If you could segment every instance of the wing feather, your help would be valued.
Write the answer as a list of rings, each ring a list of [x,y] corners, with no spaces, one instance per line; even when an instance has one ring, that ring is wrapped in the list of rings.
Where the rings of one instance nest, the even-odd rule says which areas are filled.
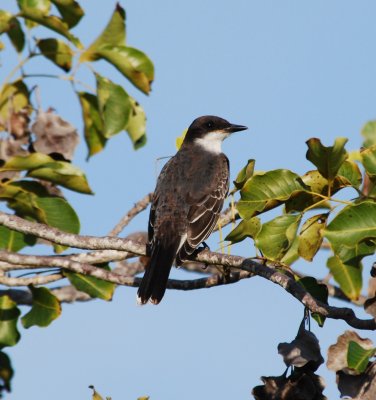
[[[208,192],[198,201],[193,202],[189,210],[188,217],[187,237],[186,241],[182,246],[179,252],[178,261],[183,260],[188,255],[192,254],[199,245],[208,238],[215,227],[222,209],[224,201],[227,196],[229,185],[229,175],[228,168],[222,168],[223,173],[217,176],[217,179],[211,182],[211,184],[208,188]]]

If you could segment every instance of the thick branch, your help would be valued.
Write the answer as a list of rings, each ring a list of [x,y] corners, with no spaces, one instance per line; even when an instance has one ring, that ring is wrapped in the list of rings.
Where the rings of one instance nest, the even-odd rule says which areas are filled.
[[[101,251],[96,251],[88,253],[83,253],[60,256],[60,259],[75,261],[82,263],[93,264],[106,263],[104,262],[122,261],[126,259],[131,257],[135,257],[135,255],[131,253],[127,252],[112,250],[103,250]],[[21,264],[6,262],[4,260],[0,262],[0,271],[3,272],[18,270],[32,269],[36,269],[41,267],[40,263],[32,264]],[[53,265],[51,264],[49,265],[43,265],[43,267],[49,267]],[[59,263],[58,267],[65,267]],[[50,261],[53,257],[55,258],[57,256],[51,256]]]
[[[145,254],[145,246],[137,242],[128,239],[124,239],[113,237],[100,237],[77,235],[61,231],[43,224],[28,221],[14,215],[10,215],[0,211],[0,225],[3,225],[11,229],[27,234],[31,234],[54,243],[77,248],[93,250],[113,250],[128,251],[139,256]]]
[[[279,285],[296,298],[312,312],[316,312],[328,318],[342,319],[355,328],[372,330],[376,330],[376,323],[374,319],[364,320],[357,318],[352,309],[331,307],[316,300],[300,285],[286,275],[280,273],[274,269],[253,260],[241,257],[216,253],[205,250],[191,257],[191,261],[198,261],[205,264],[220,265],[240,269],[247,272],[246,278],[254,274],[260,276]],[[131,240],[108,237],[97,238],[90,236],[83,236],[66,233],[42,224],[33,223],[12,215],[0,212],[0,223],[11,229],[25,233],[29,233],[56,243],[68,246],[91,249],[109,249],[127,251],[139,255],[145,255],[145,245]],[[56,266],[92,276],[122,285],[131,286],[138,286],[141,278],[128,277],[87,264],[77,262],[65,257],[50,256],[50,257],[20,255],[2,251],[0,255],[0,260],[14,264],[46,266]],[[188,290],[214,286],[220,284],[231,283],[238,278],[232,273],[229,278],[224,278],[220,275],[188,281],[169,280],[168,288]]]
[[[65,279],[63,275],[58,273],[59,274],[41,275],[35,275],[32,277],[16,277],[0,276],[0,284],[8,286],[18,286],[39,285],[45,285],[52,282],[55,282],[61,279]]]

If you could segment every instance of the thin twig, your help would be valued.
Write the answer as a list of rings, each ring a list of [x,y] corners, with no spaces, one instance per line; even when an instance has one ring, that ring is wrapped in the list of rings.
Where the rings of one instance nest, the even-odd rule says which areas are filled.
[[[149,193],[143,198],[134,205],[123,217],[118,223],[108,234],[108,236],[118,236],[122,231],[136,215],[145,210],[150,203],[152,199],[153,193]]]
[[[237,209],[235,207],[236,203],[234,203],[234,206],[231,205],[224,210],[222,212],[220,216],[217,224],[214,230],[215,231],[219,230],[219,227],[223,228],[229,224],[235,221],[239,216]]]

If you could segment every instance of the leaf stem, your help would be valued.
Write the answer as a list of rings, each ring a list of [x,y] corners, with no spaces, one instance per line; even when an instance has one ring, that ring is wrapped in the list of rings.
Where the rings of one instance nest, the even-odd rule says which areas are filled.
[[[25,74],[24,73],[23,78],[36,78],[40,77],[43,78],[47,78],[60,79],[60,76],[52,74]]]
[[[5,79],[2,86],[2,90],[8,84],[12,78],[17,72],[18,70],[22,69],[22,67],[36,54],[30,53],[28,56],[20,60],[18,64],[14,67]]]
[[[311,194],[315,196],[319,197],[326,201],[331,201],[347,205],[351,205],[354,203],[347,201],[341,200],[330,197],[332,196],[327,195],[327,196],[314,192],[310,191],[306,191],[306,193]],[[306,209],[305,211],[322,202],[322,201],[319,202],[314,204]]]

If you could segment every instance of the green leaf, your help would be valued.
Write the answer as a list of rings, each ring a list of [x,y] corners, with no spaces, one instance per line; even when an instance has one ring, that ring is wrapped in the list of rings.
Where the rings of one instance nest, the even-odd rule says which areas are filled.
[[[18,5],[21,11],[25,11],[30,10],[37,12],[41,13],[40,14],[45,16],[49,14],[50,10],[51,4],[50,0],[17,0]]]
[[[51,157],[45,154],[41,153],[32,153],[26,156],[16,156],[9,158],[0,170],[2,171],[11,170],[19,171],[26,170],[30,170],[41,167],[46,164],[55,161]]]
[[[40,14],[41,17],[49,15],[51,4],[50,0],[17,0],[18,5],[21,11],[25,11],[27,12],[29,11]],[[30,29],[34,28],[39,24],[37,23],[27,19],[25,22],[26,26]]]
[[[77,290],[82,291],[86,293],[93,298],[99,298],[108,301],[112,299],[114,291],[116,287],[115,283],[105,281],[98,278],[69,271],[64,271],[64,275],[67,277],[70,282]],[[106,265],[102,267],[107,270],[111,269]],[[96,266],[99,267],[99,265]]]
[[[50,15],[45,15],[36,9],[30,8],[26,8],[18,15],[28,21],[32,21],[58,33],[65,37],[77,47],[82,49],[82,45],[79,40],[79,39],[70,33],[68,24],[61,19],[56,16]]]
[[[255,215],[256,212],[261,212],[272,202],[276,204],[286,201],[295,193],[307,189],[300,177],[296,174],[288,170],[282,169],[262,173],[259,173],[252,176],[245,184],[241,190],[241,200],[237,203],[237,208],[240,214],[243,219],[248,219]]]
[[[327,266],[331,271],[335,280],[339,283],[342,290],[350,299],[358,299],[362,286],[362,259],[367,256],[375,254],[376,245],[370,241],[364,241],[349,247],[339,244],[332,246],[336,256],[330,258],[327,262]]]
[[[311,170],[313,171],[309,171],[304,175],[302,176],[302,180],[306,186],[308,186],[310,191],[318,194],[327,195],[328,193],[328,180],[321,175],[317,170]]]
[[[81,62],[88,61],[93,61],[97,60],[100,56],[96,52],[102,47],[108,45],[124,45],[126,37],[125,34],[125,11],[118,3],[115,9],[110,20],[105,28],[97,39],[90,45],[88,49],[81,54],[80,60]]]
[[[363,373],[366,369],[368,365],[370,358],[374,356],[376,352],[375,348],[369,350],[365,349],[356,342],[354,341],[349,341],[347,355],[347,361],[348,367],[354,369],[359,373]]]
[[[361,133],[364,139],[364,141],[363,146],[367,148],[376,145],[376,121],[368,121],[362,129]]]
[[[139,50],[131,47],[125,46],[125,10],[118,4],[109,22],[104,30],[101,34],[80,57],[80,62],[89,61],[94,61],[100,59],[104,59],[116,68],[139,89],[147,95],[151,89],[151,84],[154,79],[154,68],[153,64],[146,54]]]
[[[298,252],[301,257],[308,261],[312,261],[313,258],[320,248],[323,240],[322,231],[326,226],[326,222],[329,214],[320,214],[312,217],[307,220],[303,225],[300,232],[299,237],[299,243]]]
[[[104,124],[104,133],[105,138],[109,138],[114,135],[125,129],[125,128],[128,123],[132,110],[132,104],[129,96],[122,87],[97,74],[96,76],[97,82],[97,91],[99,108]]]
[[[74,0],[51,0],[54,5],[56,6],[64,21],[70,28],[76,26],[83,16],[84,12],[78,2]]]
[[[361,264],[358,266],[343,263],[341,259],[337,256],[331,256],[327,261],[327,266],[336,281],[340,286],[345,295],[352,300],[357,300],[359,296],[362,286],[362,271]]]
[[[233,182],[236,188],[236,189],[240,190],[248,180],[248,179],[252,177],[253,173],[254,173],[255,161],[254,159],[249,159],[247,162],[246,166],[241,169],[236,178]]]
[[[62,186],[77,192],[87,194],[93,194],[93,193],[87,181],[85,174],[78,168],[71,164],[67,162],[61,161],[57,161],[48,163],[41,167],[32,170],[27,173],[27,176],[42,179]]]
[[[296,281],[300,284],[316,299],[320,301],[325,304],[328,304],[328,289],[326,285],[318,282],[315,278],[311,277],[304,277]],[[318,313],[312,313],[312,317],[316,320],[320,327],[324,326],[325,317]]]
[[[264,256],[270,260],[278,261],[285,255],[295,239],[296,233],[302,216],[300,215],[285,215],[279,216],[263,224],[261,230],[257,236],[255,241],[257,248],[261,251]]]
[[[12,44],[18,53],[21,53],[24,48],[25,44],[25,35],[23,31],[20,23],[18,19],[13,17],[10,21],[10,29],[7,33],[8,36]]]
[[[29,106],[29,97],[30,95],[27,87],[22,80],[17,80],[4,86],[0,94],[0,122],[0,130],[7,130],[7,122],[10,118],[12,111],[16,113],[25,108]]]
[[[9,207],[16,211],[17,214],[23,217],[29,217],[43,223],[46,223],[43,212],[36,206],[36,198],[39,196],[49,196],[46,190],[43,186],[36,182],[17,181],[17,182],[6,183],[0,186],[0,199],[7,201]]]
[[[376,238],[376,203],[368,201],[355,205],[351,205],[347,206],[341,211],[337,215],[331,222],[324,231],[324,235],[331,243],[333,247],[337,247],[341,245],[349,247],[353,247],[358,243],[363,240]]]
[[[33,299],[32,307],[30,311],[21,318],[21,322],[26,329],[33,326],[46,327],[61,314],[61,307],[60,303],[56,297],[45,287],[35,288],[37,287],[29,286],[32,293]]]
[[[4,226],[0,226],[0,249],[12,252],[17,252],[23,248],[27,246],[33,246],[36,242],[36,237],[30,235],[26,235],[22,233],[15,231],[11,230]]]
[[[13,377],[14,373],[14,371],[12,367],[10,359],[6,353],[0,351],[0,378],[1,382],[0,391],[0,397],[1,395],[1,391],[5,389],[9,392],[11,391],[11,386],[10,382]]]
[[[376,175],[376,144],[361,150],[361,160],[364,167],[367,172],[371,177],[375,177]]]
[[[287,252],[286,253],[281,259],[280,262],[286,265],[290,266],[296,261],[299,259],[298,248],[299,241],[298,240],[298,236],[296,236]]]
[[[360,267],[360,263],[363,258],[370,255],[374,255],[376,248],[376,244],[370,240],[366,241],[360,242],[351,247],[344,246],[340,244],[334,246],[332,245],[333,250],[337,256],[341,259],[342,262],[346,264],[350,264],[358,268]]]
[[[103,124],[99,109],[98,99],[95,95],[88,93],[84,92],[80,92],[76,94],[78,94],[82,110],[83,117],[84,123],[84,134],[86,143],[88,147],[88,158],[93,155],[103,150],[105,146],[107,139],[103,135]]]
[[[151,91],[151,85],[154,79],[154,65],[147,55],[141,51],[137,49],[125,46],[120,46],[108,45],[100,48],[97,52],[100,58],[103,58],[116,68],[134,85],[144,93],[147,94]]]
[[[80,224],[78,216],[74,210],[66,200],[61,198],[55,197],[40,197],[36,199],[36,204],[37,208],[41,211],[43,215],[43,219],[45,219],[47,224],[48,225],[70,233],[79,233],[80,228]],[[54,249],[57,254],[65,250],[66,246],[54,245]]]
[[[348,156],[347,152],[344,147],[348,139],[346,138],[337,138],[333,146],[329,147],[323,146],[320,140],[316,138],[311,138],[306,142],[308,147],[306,158],[310,161],[315,165],[322,176],[330,181],[333,181],[338,172],[339,169]]]
[[[376,197],[376,176],[370,176],[367,174],[366,174],[364,182],[363,190],[367,197],[374,200]]]
[[[133,144],[134,149],[136,150],[140,148],[145,145],[146,141],[146,117],[145,113],[143,109],[134,99],[130,97],[132,108],[126,128],[125,128]]]
[[[70,71],[72,64],[73,53],[69,46],[64,42],[60,40],[51,38],[49,39],[43,39],[38,41],[37,44],[42,54],[56,65],[62,69],[66,72]]]
[[[312,193],[315,193],[327,196],[328,192],[328,181],[316,170],[312,170],[314,171],[309,171],[304,175],[301,178],[303,182],[306,186],[309,192],[303,191],[298,191],[292,194],[290,198],[286,201],[285,208],[287,213],[294,212],[300,212],[313,205],[320,202],[320,208],[330,208],[330,203],[322,203],[323,198],[319,196]]]
[[[346,179],[348,183],[344,185],[346,186],[350,185],[358,189],[360,185],[362,182],[362,175],[360,170],[356,162],[348,160],[346,160],[341,166],[338,171],[338,175],[340,176],[335,178],[334,186],[339,188],[343,187],[340,182],[336,182],[338,178],[342,177]]]
[[[9,22],[12,18],[13,16],[14,15],[4,10],[0,10],[0,34],[1,34],[8,31],[10,29]]]
[[[36,204],[44,214],[44,217],[48,225],[70,233],[79,233],[80,225],[78,217],[76,213],[66,200],[58,197],[38,197],[36,200]]]
[[[17,323],[20,313],[20,311],[17,306],[15,302],[11,300],[9,296],[5,295],[0,296],[0,348],[3,348],[7,346],[14,346],[20,340],[20,335],[17,329]]]
[[[21,26],[19,20],[10,13],[0,9],[0,34],[4,33],[6,32],[10,40],[16,51],[20,53],[23,49],[25,44],[25,36]]]
[[[70,233],[79,233],[80,226],[78,217],[74,210],[65,199],[58,197],[51,197],[43,186],[36,182],[22,181],[8,183],[0,186],[0,197],[8,202],[8,206],[16,211],[18,215],[25,217],[29,217],[37,221]]]
[[[51,157],[42,153],[32,153],[26,156],[16,156],[9,159],[3,166],[0,171],[16,170],[17,171],[25,170],[29,171],[26,176],[42,179],[81,193],[92,194],[92,192],[88,184],[85,174],[77,167],[68,162],[62,161],[56,161]]]
[[[254,239],[260,231],[261,227],[261,222],[258,217],[254,217],[248,220],[243,220],[228,234],[224,240],[233,243],[237,243],[249,237]]]

